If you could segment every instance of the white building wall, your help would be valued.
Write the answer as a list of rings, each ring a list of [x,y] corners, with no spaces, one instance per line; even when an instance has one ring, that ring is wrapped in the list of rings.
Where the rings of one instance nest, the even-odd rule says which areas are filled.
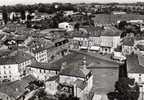
[[[31,70],[31,72],[37,79],[42,80],[46,80],[50,77],[57,75],[58,73],[55,72],[57,71],[47,70],[36,68],[30,68]]]
[[[57,91],[57,89],[58,83],[57,83],[54,81],[48,81],[45,83],[46,85],[45,91],[49,94],[55,95]]]
[[[47,62],[48,60],[47,50],[46,50],[39,52],[35,54],[35,57],[38,62]]]
[[[73,30],[73,26],[66,22],[62,22],[64,23],[59,23],[58,26],[58,28],[66,29],[68,31],[72,31]]]
[[[101,41],[100,37],[89,37],[89,39],[91,43],[92,46],[99,46],[101,42]]]
[[[16,80],[20,79],[20,75],[19,71],[18,64],[11,64],[9,65],[0,65],[0,78],[1,76],[0,80],[7,79],[9,79],[13,81]]]
[[[106,46],[110,47],[115,48],[120,44],[120,36],[101,36],[101,46]]]

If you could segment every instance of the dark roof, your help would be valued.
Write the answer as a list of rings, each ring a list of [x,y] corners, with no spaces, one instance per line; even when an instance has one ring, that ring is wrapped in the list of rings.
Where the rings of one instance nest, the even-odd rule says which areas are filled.
[[[12,51],[8,49],[4,50],[0,50],[0,57],[4,56],[9,55]]]
[[[127,69],[128,73],[144,73],[144,66],[142,66],[139,62],[138,55],[131,55],[127,57]],[[143,60],[144,60],[144,59],[143,58]]]
[[[81,28],[77,31],[78,30],[71,31],[69,32],[69,36],[72,37],[88,37],[89,36],[86,29],[85,28]]]
[[[29,85],[28,83],[22,80],[19,80],[5,84],[1,84],[0,87],[0,92],[4,93],[11,97],[15,98],[15,99],[21,96],[26,92],[25,88]]]
[[[18,51],[14,51],[7,56],[5,57],[1,57],[0,60],[0,65],[13,64],[18,64],[26,61],[34,58],[34,57],[29,54],[19,50]]]
[[[34,39],[27,44],[27,45],[34,54],[35,54],[44,50],[46,50],[54,45],[49,41],[47,41],[43,39],[35,39],[37,38]]]
[[[134,39],[130,37],[126,38],[125,38],[121,41],[123,45],[129,46],[133,46],[134,44]]]
[[[29,75],[24,77],[20,80],[19,80],[12,82],[4,83],[0,84],[0,92],[4,93],[11,97],[15,98],[19,98],[18,97],[23,95],[26,91],[27,86],[28,88],[29,83],[36,80],[36,79],[33,75]]]
[[[22,80],[28,83],[32,82],[36,80],[37,80],[35,76],[34,78],[34,76],[30,74],[31,75],[28,75],[22,78],[21,80]]]
[[[135,46],[141,51],[144,51],[144,45],[141,45],[139,44]]]
[[[52,32],[65,32],[66,30],[65,29],[53,28],[51,29],[45,29],[40,31],[40,33],[45,34]]]
[[[87,69],[87,72],[86,70],[85,72],[83,68],[79,68],[83,66],[81,65],[76,66],[74,63],[74,65],[72,64],[70,65],[68,65],[68,67],[63,69],[60,73],[60,75],[69,76],[76,77],[85,78],[86,76],[90,71]]]
[[[61,66],[56,65],[53,61],[53,63],[44,63],[38,62],[34,62],[33,64],[26,66],[28,67],[41,69],[48,70],[60,71]]]

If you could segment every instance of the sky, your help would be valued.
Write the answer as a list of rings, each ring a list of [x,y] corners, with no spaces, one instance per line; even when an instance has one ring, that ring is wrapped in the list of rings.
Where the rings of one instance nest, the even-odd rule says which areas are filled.
[[[99,2],[97,3],[102,3],[117,2],[122,3],[137,2],[144,2],[144,0],[0,0],[0,5],[8,5],[23,4],[28,4],[43,3],[50,3],[55,2],[70,3],[86,3],[97,2],[95,3]]]

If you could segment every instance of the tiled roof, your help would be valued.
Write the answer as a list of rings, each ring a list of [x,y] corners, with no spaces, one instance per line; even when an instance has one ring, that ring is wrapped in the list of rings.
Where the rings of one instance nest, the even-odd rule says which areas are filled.
[[[86,76],[90,71],[87,71],[87,73],[84,73],[83,69],[79,67],[82,67],[80,66],[81,65],[77,66],[74,64],[75,65],[72,64],[70,65],[68,65],[68,67],[63,69],[60,73],[60,75],[69,76],[76,77],[85,78]]]
[[[36,80],[37,80],[35,76],[34,78],[34,76],[30,74],[31,75],[28,75],[22,78],[21,80],[22,80],[28,83],[32,82]]]
[[[61,66],[59,66],[53,63],[44,63],[38,62],[34,62],[33,64],[26,66],[28,67],[41,69],[48,70],[60,71]]]
[[[34,58],[34,57],[29,54],[19,50],[17,51],[15,51],[11,53],[6,57],[1,57],[0,60],[0,65],[14,64],[18,64],[26,61]]]
[[[127,69],[128,73],[144,73],[144,67],[140,65],[142,64],[139,63],[138,55],[130,55],[132,56],[128,56],[127,61]]]
[[[34,40],[30,41],[27,45],[31,50],[34,54],[40,52],[49,48],[53,46],[54,45],[50,42],[43,39],[32,39]]]
[[[118,29],[114,27],[108,27],[102,31],[101,36],[120,36],[122,32]]]
[[[0,87],[0,92],[7,94],[7,95],[16,99],[17,98],[24,94],[26,92],[25,88],[29,85],[27,82],[20,80],[19,80],[5,84],[2,84]]]
[[[144,51],[144,45],[141,45],[139,44],[135,46],[141,51]]]
[[[22,96],[26,91],[27,86],[28,88],[29,83],[37,79],[33,76],[31,75],[29,75],[24,77],[20,80],[16,80],[18,81],[11,82],[0,84],[0,92],[7,94],[7,95],[16,99],[20,96]]]

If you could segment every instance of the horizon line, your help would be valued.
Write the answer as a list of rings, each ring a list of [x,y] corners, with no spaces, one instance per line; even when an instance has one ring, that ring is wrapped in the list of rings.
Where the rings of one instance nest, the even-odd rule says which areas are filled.
[[[144,3],[144,1],[130,2],[125,2],[111,1],[113,2],[109,1],[111,2],[39,2],[35,3],[37,2],[31,3],[23,3],[9,4],[4,4],[0,5],[1,6],[9,6],[22,5],[28,5],[41,4],[48,4],[59,3],[66,4],[64,3],[78,4],[84,4],[82,3],[86,4],[90,4],[94,3],[99,4],[109,4],[113,3],[124,4],[131,4],[135,3],[133,4],[140,3]]]

